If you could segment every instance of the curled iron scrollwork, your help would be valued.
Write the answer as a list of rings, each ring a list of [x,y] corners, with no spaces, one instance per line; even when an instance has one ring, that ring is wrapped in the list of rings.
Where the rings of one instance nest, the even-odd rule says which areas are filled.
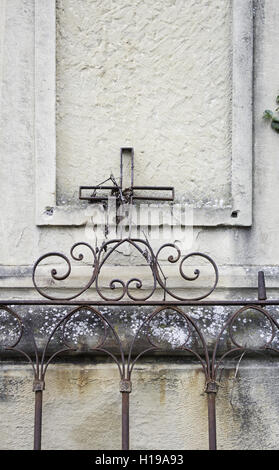
[[[169,295],[177,300],[184,301],[196,301],[201,300],[209,296],[215,289],[217,285],[219,277],[217,265],[211,257],[203,253],[199,252],[193,252],[183,256],[180,250],[175,244],[168,243],[161,246],[158,251],[155,258],[156,276],[158,282],[162,289]],[[198,257],[202,259],[207,261],[212,267],[214,271],[214,282],[212,286],[209,291],[204,294],[197,297],[191,298],[186,298],[178,295],[173,292],[164,284],[164,279],[163,281],[160,274],[161,270],[159,268],[159,255],[165,248],[173,248],[176,252],[176,256],[171,255],[168,257],[168,261],[173,264],[180,262],[179,263],[179,273],[181,278],[187,281],[194,281],[198,279],[201,273],[199,269],[194,269],[194,274],[191,276],[185,274],[184,269],[184,263],[191,258]]]
[[[51,274],[50,285],[57,281],[62,281],[68,279],[72,271],[71,261],[67,256],[62,253],[58,252],[50,252],[45,254],[38,258],[34,265],[32,275],[33,284],[36,290],[44,297],[50,300],[56,300],[60,298],[50,295],[43,291],[38,285],[36,279],[36,275],[37,269],[43,260],[48,259],[54,257],[62,259],[66,263],[67,269],[63,274],[59,275],[56,268],[52,268],[50,274]],[[86,247],[89,249],[93,256],[92,275],[87,283],[78,293],[68,297],[64,300],[72,300],[77,297],[90,288],[94,281],[95,281],[98,267],[97,256],[95,251],[92,246],[87,243],[83,242],[78,242],[71,247],[70,254],[73,260],[77,261],[81,261],[84,259],[84,255],[80,252],[77,257],[74,252],[77,247]]]
[[[105,301],[120,301],[126,297],[132,301],[146,301],[151,299],[156,290],[162,290],[164,301],[167,295],[171,298],[181,301],[196,301],[201,300],[209,296],[216,288],[218,281],[218,269],[216,264],[211,257],[206,254],[198,252],[193,252],[186,255],[182,255],[181,251],[175,244],[167,243],[161,246],[158,250],[156,254],[147,240],[126,238],[124,239],[116,239],[107,241],[95,250],[92,246],[84,242],[76,243],[72,248],[70,252],[72,260],[79,262],[83,260],[85,256],[81,253],[75,256],[75,250],[79,247],[87,247],[93,256],[92,273],[88,282],[81,290],[67,297],[61,297],[53,295],[45,291],[45,289],[55,287],[55,281],[63,281],[69,278],[72,271],[72,267],[70,259],[64,254],[57,252],[48,253],[40,257],[35,263],[32,276],[35,289],[44,297],[50,300],[72,300],[77,298],[91,287],[94,287],[99,297]],[[165,266],[158,259],[164,250],[174,250],[175,254],[167,256],[167,261],[173,265],[178,265],[178,277],[184,281],[191,282],[195,281],[199,278],[201,273],[200,269],[190,266],[194,273],[188,276],[185,272],[185,265],[187,261],[197,258],[208,263],[209,267],[213,270],[213,282],[211,287],[202,295],[191,297],[179,295],[167,285],[167,277],[164,273]],[[128,280],[118,277],[112,278],[109,282],[107,287],[102,286],[100,279],[105,266],[111,266],[108,261],[112,256],[120,251],[125,244],[135,249],[135,252],[141,256],[140,266],[144,266],[148,267],[151,280],[149,284],[148,288],[144,288],[144,280],[136,276]],[[38,266],[44,261],[56,257],[66,263],[66,271],[59,275],[56,268],[52,268],[50,272],[50,278],[46,288],[39,287],[37,279]],[[114,296],[111,295],[112,291],[117,291]],[[123,266],[123,272],[125,272],[125,266]],[[135,294],[138,290],[140,295]],[[179,288],[184,289],[184,285]]]

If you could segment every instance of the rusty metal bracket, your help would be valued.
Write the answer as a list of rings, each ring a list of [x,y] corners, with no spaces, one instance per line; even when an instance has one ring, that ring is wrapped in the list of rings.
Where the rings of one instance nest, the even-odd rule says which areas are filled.
[[[213,393],[217,394],[218,392],[219,385],[218,385],[216,381],[208,381],[206,384],[205,393]]]
[[[130,380],[126,379],[121,379],[119,385],[119,389],[121,393],[131,393],[132,391],[132,382]]]
[[[33,384],[33,392],[41,391],[45,390],[45,384],[44,380],[34,379]]]

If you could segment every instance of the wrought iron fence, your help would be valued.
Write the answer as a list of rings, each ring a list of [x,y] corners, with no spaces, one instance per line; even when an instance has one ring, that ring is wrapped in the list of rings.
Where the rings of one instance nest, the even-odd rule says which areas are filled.
[[[216,428],[216,398],[219,382],[218,375],[221,365],[228,356],[253,349],[247,342],[244,334],[241,339],[236,338],[235,327],[239,318],[247,315],[258,314],[269,324],[269,331],[258,349],[278,354],[279,350],[274,340],[279,329],[279,321],[267,310],[271,306],[279,305],[279,300],[267,300],[263,271],[258,274],[258,298],[254,300],[208,300],[208,296],[215,290],[218,282],[218,269],[215,263],[208,255],[196,251],[183,256],[175,244],[168,243],[164,245],[155,253],[147,240],[126,238],[122,240],[110,240],[97,249],[86,243],[78,243],[73,246],[70,253],[72,259],[79,262],[83,261],[83,253],[77,253],[77,249],[88,248],[92,257],[92,275],[86,285],[77,292],[61,299],[48,289],[40,287],[37,274],[42,262],[57,257],[66,264],[66,272],[60,275],[55,267],[50,270],[51,281],[63,281],[70,277],[72,268],[70,259],[62,253],[56,252],[48,253],[40,257],[33,267],[33,281],[35,288],[44,299],[34,300],[0,301],[0,311],[13,318],[15,323],[15,337],[13,343],[4,347],[22,355],[31,365],[33,372],[33,389],[35,397],[34,449],[41,450],[43,398],[48,368],[52,361],[60,354],[75,350],[75,346],[71,340],[71,324],[78,321],[84,312],[96,320],[96,331],[99,340],[89,348],[93,352],[105,353],[114,361],[119,372],[120,384],[119,389],[122,401],[122,450],[129,450],[129,399],[132,392],[132,376],[134,367],[138,359],[145,355],[165,348],[154,336],[153,327],[154,321],[167,312],[175,317],[175,321],[181,320],[184,336],[183,344],[179,344],[176,349],[194,357],[200,364],[205,376],[205,388],[208,404],[208,424],[209,450],[217,449]],[[143,281],[136,276],[125,282],[122,278],[115,278],[111,280],[107,289],[102,288],[99,281],[103,267],[111,257],[123,244],[127,244],[136,250],[149,270],[152,281],[152,286],[148,293],[143,287]],[[166,249],[175,251],[166,259],[170,264],[177,265],[179,275],[186,284],[195,281],[200,277],[200,270],[193,268],[193,275],[186,275],[184,267],[187,261],[199,258],[210,265],[213,275],[212,284],[203,295],[192,298],[185,297],[169,287],[163,268],[159,260],[161,253]],[[42,351],[38,347],[34,330],[18,311],[17,306],[67,306],[67,313],[57,321],[47,339]],[[124,344],[110,318],[103,311],[103,307],[133,307],[148,306],[151,310],[141,321],[137,328],[128,348]],[[204,307],[229,306],[235,311],[225,319],[214,341],[214,348],[210,350],[206,337],[194,317],[184,308],[195,306]],[[95,300],[76,300],[79,296],[92,287],[99,298]],[[61,346],[53,352],[52,340],[58,332]],[[144,345],[140,351],[136,346],[138,338],[144,339]],[[29,345],[27,352],[22,346],[24,337],[28,337]],[[230,347],[224,348],[224,335]],[[158,299],[158,291],[162,298]]]

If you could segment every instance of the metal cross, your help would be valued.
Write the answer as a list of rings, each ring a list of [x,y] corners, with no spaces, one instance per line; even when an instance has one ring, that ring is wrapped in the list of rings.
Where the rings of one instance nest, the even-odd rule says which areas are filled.
[[[106,201],[112,196],[116,197],[118,205],[122,204],[133,203],[134,200],[165,201],[174,201],[174,187],[154,186],[134,186],[134,149],[131,147],[124,147],[120,149],[120,180],[119,185],[113,175],[101,183],[95,186],[80,186],[79,191],[79,199],[88,201],[91,203],[96,203]],[[130,184],[124,188],[123,177],[124,153],[129,153],[130,157]],[[161,197],[149,195],[144,196],[136,194],[137,191],[164,191],[169,192],[172,194],[165,197]],[[105,191],[111,191],[109,195],[98,194],[98,191]],[[90,190],[94,192],[91,195],[85,194],[85,192]],[[112,185],[105,185],[106,181],[111,181]]]

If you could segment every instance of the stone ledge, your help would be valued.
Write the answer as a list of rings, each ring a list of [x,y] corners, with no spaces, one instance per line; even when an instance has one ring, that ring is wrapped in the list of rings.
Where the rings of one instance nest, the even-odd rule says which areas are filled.
[[[243,289],[257,288],[258,271],[264,271],[266,278],[266,287],[275,289],[279,287],[279,266],[252,265],[234,266],[223,265],[218,267],[219,271],[219,276],[218,289],[232,289],[236,288]],[[86,284],[92,273],[92,267],[88,266],[73,266],[71,274],[66,282],[51,280],[50,271],[54,267],[62,273],[65,269],[65,265],[41,265],[38,281],[42,287],[63,288],[75,289]],[[136,271],[136,276],[144,281],[144,288],[149,289],[152,285],[152,275],[148,266],[128,265],[130,266],[120,265],[116,266],[112,265],[106,265],[102,270],[100,277],[100,286],[105,288],[113,278],[120,277],[125,282],[134,277]],[[168,279],[168,284],[172,289],[190,288],[194,290],[212,285],[213,271],[211,267],[189,265],[186,272],[193,275],[193,270],[197,268],[202,272],[199,280],[195,282],[188,282],[182,279],[179,274],[179,264],[175,265],[162,266],[165,274]],[[0,266],[0,289],[23,288],[27,289],[33,288],[32,277],[32,266]]]

